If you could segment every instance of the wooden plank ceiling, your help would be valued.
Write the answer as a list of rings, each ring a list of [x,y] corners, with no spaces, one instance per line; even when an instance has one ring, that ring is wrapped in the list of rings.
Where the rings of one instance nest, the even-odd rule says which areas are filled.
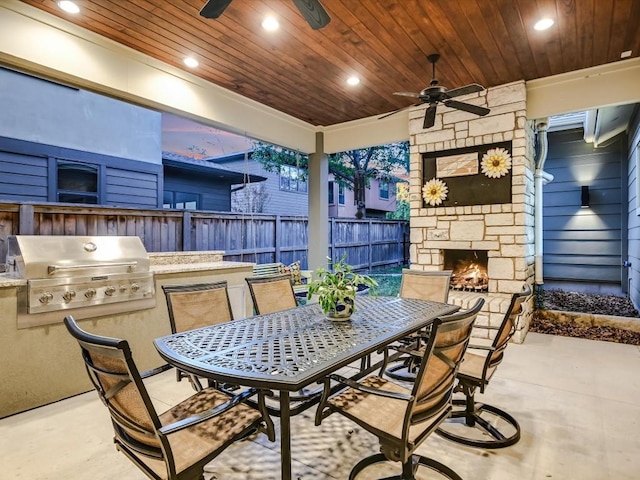
[[[75,16],[60,11],[55,0],[22,0],[27,3],[221,86],[315,125],[328,125],[380,114],[410,105],[413,99],[391,95],[396,91],[418,92],[429,84],[433,72],[425,56],[435,52],[441,54],[436,73],[440,83],[450,89],[474,82],[489,87],[523,79],[529,80],[621,60],[622,51],[632,51],[632,58],[640,53],[640,0],[321,0],[332,21],[323,29],[312,31],[291,0],[234,0],[218,20],[206,20],[198,14],[206,0],[75,0],[83,11]],[[259,25],[267,13],[275,14],[280,21],[280,30],[268,33]],[[554,18],[556,23],[547,31],[537,32],[532,25],[543,16]],[[191,71],[181,62],[186,55],[194,55],[201,64]],[[361,83],[353,88],[344,82],[352,73],[361,77]]]

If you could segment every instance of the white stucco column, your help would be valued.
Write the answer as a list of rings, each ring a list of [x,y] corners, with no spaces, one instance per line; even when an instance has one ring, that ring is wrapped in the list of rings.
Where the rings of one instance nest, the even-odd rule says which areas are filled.
[[[327,268],[327,255],[329,254],[328,223],[328,158],[324,150],[324,136],[323,132],[316,132],[316,151],[309,155],[308,204],[308,268],[314,270],[321,266]]]

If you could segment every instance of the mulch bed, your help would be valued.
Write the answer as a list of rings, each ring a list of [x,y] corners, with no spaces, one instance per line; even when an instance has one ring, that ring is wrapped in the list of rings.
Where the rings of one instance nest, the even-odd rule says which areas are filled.
[[[638,318],[640,323],[640,315],[628,298],[614,295],[592,294],[569,292],[558,290],[544,290],[537,299],[537,307],[547,310],[555,310],[591,314]],[[553,321],[544,317],[538,309],[534,313],[530,327],[530,331],[541,333],[621,343],[635,345],[640,345],[640,332],[604,325],[596,326],[584,326],[571,322],[561,322]]]

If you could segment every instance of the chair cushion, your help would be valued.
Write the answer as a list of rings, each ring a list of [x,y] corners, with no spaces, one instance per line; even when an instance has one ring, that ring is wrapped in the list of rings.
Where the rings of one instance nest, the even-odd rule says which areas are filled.
[[[466,377],[479,383],[488,382],[496,368],[492,367],[487,370],[486,379],[483,380],[482,375],[485,362],[487,357],[488,351],[479,350],[475,353],[471,351],[471,347],[469,347],[459,367],[458,374],[459,377]]]
[[[402,428],[407,406],[407,401],[374,395],[350,388],[348,388],[343,392],[330,399],[328,403],[333,409],[337,410],[358,423],[366,423],[372,427],[372,433],[379,432],[379,437],[387,437],[392,436],[396,442],[401,443],[402,437]],[[359,382],[367,387],[410,395],[412,391],[378,376],[370,376]],[[432,427],[431,422],[422,422],[411,427],[409,433],[409,440],[413,442],[416,437]]]
[[[261,416],[258,411],[243,404],[240,404],[223,414],[212,419],[168,435],[176,465],[176,471],[180,472],[207,457],[244,431],[249,427],[260,420]],[[230,397],[220,391],[208,388],[197,393],[159,416],[162,425],[166,425],[204,411],[227,401]],[[145,462],[162,478],[167,478],[165,463],[144,458]]]

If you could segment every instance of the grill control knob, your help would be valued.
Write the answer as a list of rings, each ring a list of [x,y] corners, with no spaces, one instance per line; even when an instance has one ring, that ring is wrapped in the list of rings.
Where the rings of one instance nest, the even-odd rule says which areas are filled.
[[[76,295],[76,292],[74,291],[66,291],[62,296],[63,300],[67,303],[68,303],[74,299]]]
[[[125,285],[121,285],[119,286],[119,290],[121,293],[125,293],[127,290],[127,286]]]
[[[132,292],[138,292],[136,291],[140,290],[140,286],[136,283],[131,284],[131,288],[130,286]]]
[[[89,299],[93,298],[96,294],[97,293],[95,289],[93,288],[89,288],[85,293],[85,297]]]
[[[46,304],[53,300],[53,294],[49,292],[45,292],[40,296],[39,300],[41,303]]]
[[[111,296],[116,292],[116,288],[112,286],[109,286],[105,288],[105,295],[110,296]]]

